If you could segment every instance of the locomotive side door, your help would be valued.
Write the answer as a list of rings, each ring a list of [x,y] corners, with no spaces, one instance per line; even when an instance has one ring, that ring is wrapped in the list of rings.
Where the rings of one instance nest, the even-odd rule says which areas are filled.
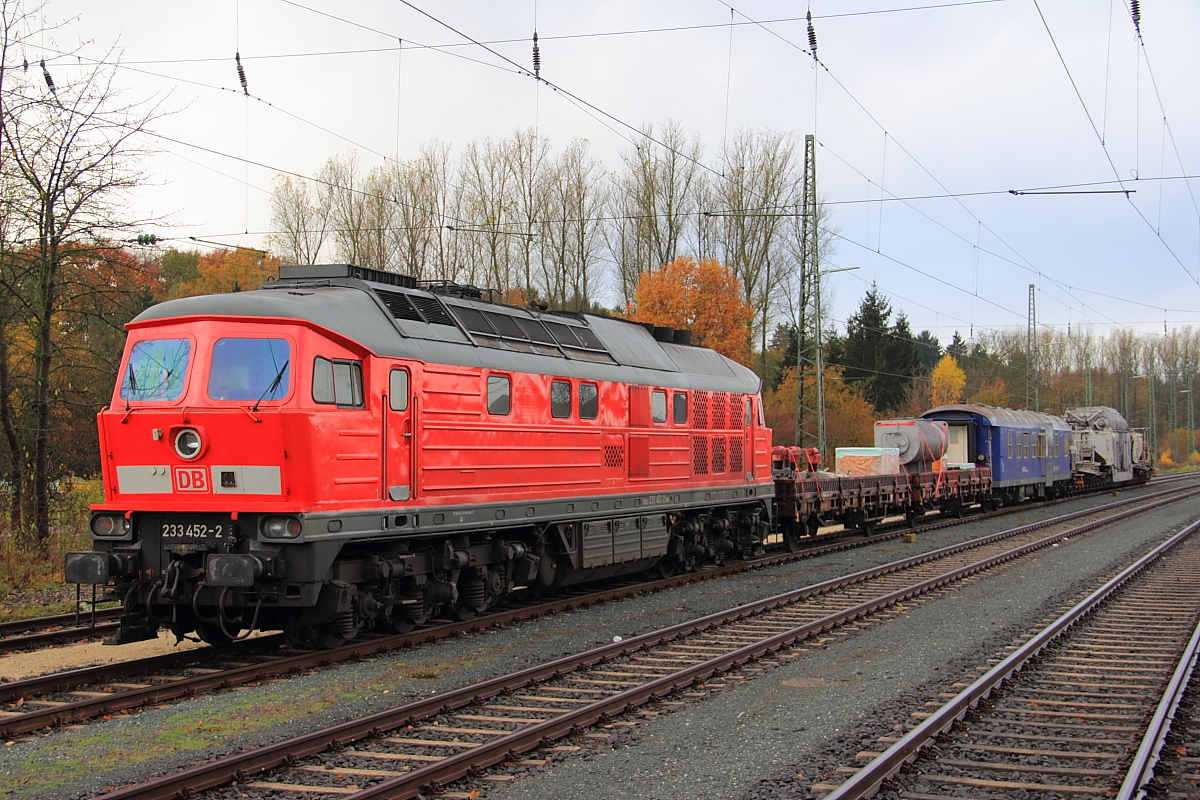
[[[385,450],[385,468],[384,481],[387,499],[394,502],[403,502],[414,497],[416,488],[412,486],[412,457],[414,442],[412,397],[410,372],[404,368],[392,368],[389,373],[388,389],[384,410]]]

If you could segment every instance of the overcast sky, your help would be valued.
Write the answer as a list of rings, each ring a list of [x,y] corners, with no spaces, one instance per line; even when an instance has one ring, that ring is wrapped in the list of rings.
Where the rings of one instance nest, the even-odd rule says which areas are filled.
[[[1150,332],[1200,322],[1200,183],[1181,176],[1200,175],[1200,3],[1190,0],[1143,1],[1139,44],[1126,0],[994,0],[938,3],[919,0],[815,0],[810,7],[799,3],[707,0],[343,0],[47,1],[46,22],[69,21],[43,40],[51,71],[79,69],[55,50],[99,58],[116,44],[123,63],[117,82],[134,96],[161,96],[175,113],[155,123],[161,153],[149,165],[155,183],[137,197],[146,214],[167,215],[177,224],[156,234],[259,247],[269,229],[269,188],[278,171],[314,175],[331,155],[354,147],[365,167],[415,156],[421,143],[436,138],[456,146],[534,125],[558,149],[581,137],[612,170],[634,137],[629,128],[674,119],[705,141],[712,161],[725,136],[743,127],[817,136],[818,186],[842,238],[827,267],[860,267],[832,277],[836,320],[852,313],[872,280],[910,317],[914,330],[932,329],[946,344],[955,330],[1025,325],[1029,283],[1038,285],[1039,321],[1062,327],[1091,323],[1102,334],[1118,324]],[[542,76],[602,111],[605,117],[524,76],[496,54],[528,67],[534,26],[540,37]],[[822,66],[813,68],[803,16],[811,8]],[[242,55],[253,100],[241,95],[233,53]],[[1054,186],[1089,194],[1009,194]]]

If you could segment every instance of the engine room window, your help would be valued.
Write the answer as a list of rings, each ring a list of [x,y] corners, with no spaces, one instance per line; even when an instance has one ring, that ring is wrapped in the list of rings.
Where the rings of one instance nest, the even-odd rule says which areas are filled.
[[[169,401],[177,399],[182,392],[190,358],[191,343],[188,338],[147,340],[136,343],[131,350],[127,366],[123,376],[120,397],[125,400],[150,401]]]
[[[487,402],[488,413],[494,415],[508,415],[510,412],[511,380],[505,376],[490,375],[488,379],[487,388],[488,395]]]
[[[409,400],[409,373],[402,369],[395,369],[390,372],[389,383],[389,408],[394,411],[407,411]]]
[[[652,421],[656,423],[665,423],[667,418],[666,405],[666,392],[657,390],[652,393],[651,402]]]
[[[686,393],[678,392],[673,394],[672,400],[673,404],[673,423],[683,425],[687,424],[687,397]]]
[[[571,410],[571,387],[569,382],[563,381],[552,381],[550,397],[551,401],[551,415],[555,418],[569,418]]]
[[[581,383],[579,389],[578,407],[579,411],[579,417],[582,419],[596,419],[598,415],[598,385],[587,383]]]
[[[290,343],[284,339],[262,338],[222,338],[217,341],[213,349],[207,395],[212,399],[255,402],[280,400],[288,395],[290,388]]]
[[[744,424],[744,428],[750,428],[752,425],[752,400],[748,398],[744,400],[745,413]]]
[[[363,407],[363,395],[361,361],[331,360],[317,356],[314,360],[312,391],[313,401],[322,404],[333,404],[338,406],[359,408]]]

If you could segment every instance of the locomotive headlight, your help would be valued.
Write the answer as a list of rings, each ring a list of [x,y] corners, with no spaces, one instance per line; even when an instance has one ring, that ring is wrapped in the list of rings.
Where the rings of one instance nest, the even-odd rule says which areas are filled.
[[[201,453],[202,447],[202,440],[199,433],[195,430],[190,428],[185,428],[176,433],[174,444],[175,450],[179,457],[185,460],[191,460],[196,458]]]
[[[130,528],[129,521],[123,517],[104,515],[97,515],[92,518],[90,525],[93,535],[99,538],[125,538],[129,533]]]
[[[277,539],[297,539],[303,530],[302,524],[299,519],[292,517],[268,517],[263,520],[262,527],[262,534],[264,538]]]

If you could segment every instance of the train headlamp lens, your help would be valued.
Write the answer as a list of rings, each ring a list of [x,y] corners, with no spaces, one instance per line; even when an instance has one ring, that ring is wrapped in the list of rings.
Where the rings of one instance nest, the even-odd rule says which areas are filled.
[[[269,517],[264,520],[262,530],[265,538],[280,539],[295,539],[302,533],[302,524],[298,519],[291,517]]]
[[[195,458],[201,453],[202,443],[199,433],[192,429],[188,428],[180,431],[175,438],[175,449],[177,453],[182,459],[191,460]]]
[[[91,530],[96,537],[120,537],[125,536],[128,531],[128,521],[123,518],[104,515],[96,515],[91,522]]]

